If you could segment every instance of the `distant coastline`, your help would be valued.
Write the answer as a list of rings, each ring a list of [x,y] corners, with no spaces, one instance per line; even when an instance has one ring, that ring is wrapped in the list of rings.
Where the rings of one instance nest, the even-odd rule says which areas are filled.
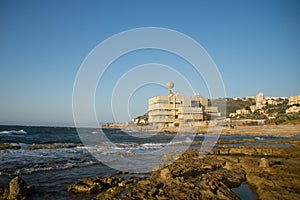
[[[106,126],[102,126],[97,128],[106,129],[122,129],[123,131],[138,132],[145,132],[143,133],[151,132],[175,134],[180,130],[183,133],[211,134],[216,134],[221,128],[221,135],[237,135],[260,136],[264,136],[285,137],[300,136],[300,124],[289,124],[273,125],[270,124],[266,125],[246,125],[234,126],[234,128],[227,126],[221,127],[211,126],[201,127],[197,127],[197,131],[191,131],[191,128],[184,128],[180,129],[173,127],[172,128],[154,129],[149,126],[136,126],[132,127],[125,125],[118,125],[110,127]]]

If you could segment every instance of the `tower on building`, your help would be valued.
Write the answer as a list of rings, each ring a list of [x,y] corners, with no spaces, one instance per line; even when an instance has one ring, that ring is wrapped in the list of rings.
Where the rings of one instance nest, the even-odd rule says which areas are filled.
[[[169,95],[173,94],[172,89],[174,87],[174,83],[169,81],[169,82],[166,83],[166,87],[168,88],[168,95]]]

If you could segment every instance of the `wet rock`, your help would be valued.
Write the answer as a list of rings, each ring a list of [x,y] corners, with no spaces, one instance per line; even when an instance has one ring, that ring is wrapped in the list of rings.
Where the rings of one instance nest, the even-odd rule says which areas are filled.
[[[74,144],[62,143],[55,143],[51,144],[33,144],[27,147],[26,150],[30,150],[45,149],[50,149],[67,148],[74,148],[78,146],[83,146],[81,145]]]
[[[32,193],[33,189],[33,186],[26,186],[24,180],[18,176],[17,176],[11,180],[9,184],[9,192],[7,198],[9,200],[23,200],[27,199],[27,196]]]
[[[278,160],[272,160],[269,162],[269,166],[272,166],[270,167],[278,165],[283,165],[283,162]]]
[[[18,176],[15,177],[15,178],[10,181],[9,188],[9,199],[15,199],[19,198],[23,196],[24,192],[25,183],[23,179],[22,179]]]
[[[9,188],[0,188],[0,199],[7,200],[23,200],[27,199],[27,196],[31,194],[33,191],[34,187],[32,186],[26,186],[26,185],[23,179],[18,176],[17,176],[11,180],[9,184]]]
[[[232,188],[240,186],[242,182],[246,180],[246,175],[245,171],[240,168],[235,168],[234,171],[229,170],[225,170],[217,172],[214,176],[217,176],[217,179],[222,181],[227,187]]]
[[[225,185],[220,179],[213,177],[212,177],[209,175],[203,175],[202,179],[202,183],[200,187],[199,187],[201,192],[202,198],[203,199],[239,199],[230,189],[230,188]]]
[[[9,149],[14,150],[21,149],[20,145],[19,144],[11,143],[2,143],[4,144],[0,144],[0,150],[4,150]]]
[[[0,199],[2,200],[3,199],[7,199],[9,194],[9,189],[8,188],[4,188],[0,187]]]

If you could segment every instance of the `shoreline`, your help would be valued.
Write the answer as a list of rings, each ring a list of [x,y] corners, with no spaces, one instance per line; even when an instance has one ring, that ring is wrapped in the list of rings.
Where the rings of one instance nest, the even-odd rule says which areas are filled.
[[[266,136],[283,137],[287,137],[300,136],[300,125],[298,124],[296,125],[271,125],[251,126],[235,126],[233,129],[229,127],[223,127],[222,134],[220,135],[238,135],[257,136]]]
[[[196,131],[191,131],[191,128],[184,128],[180,129],[176,128],[166,128],[159,130],[152,129],[148,127],[131,127],[127,126],[109,127],[98,127],[104,129],[120,129],[124,131],[132,132],[151,133],[162,133],[177,134],[179,129],[182,133],[201,134],[219,134],[220,128],[221,130],[220,135],[225,136],[239,136],[237,135],[246,136],[264,136],[285,137],[289,137],[300,136],[300,124],[295,124],[293,125],[253,125],[235,126],[232,128],[228,126],[218,127],[214,126],[204,127],[198,127]]]

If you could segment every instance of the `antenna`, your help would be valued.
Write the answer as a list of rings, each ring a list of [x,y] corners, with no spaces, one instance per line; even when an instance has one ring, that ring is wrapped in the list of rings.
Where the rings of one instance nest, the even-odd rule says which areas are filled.
[[[168,95],[173,94],[172,89],[174,87],[174,83],[170,81],[169,80],[166,84],[166,86],[168,89]]]

